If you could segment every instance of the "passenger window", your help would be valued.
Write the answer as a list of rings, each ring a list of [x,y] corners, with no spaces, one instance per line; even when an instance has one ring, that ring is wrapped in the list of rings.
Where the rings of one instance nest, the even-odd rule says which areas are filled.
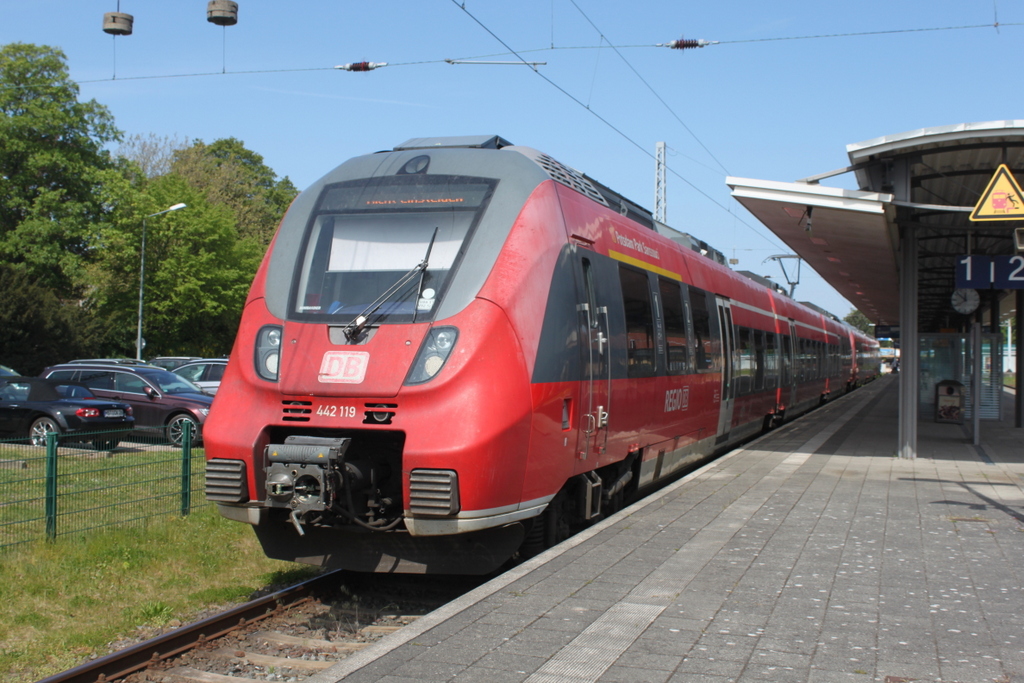
[[[146,383],[140,377],[126,373],[117,373],[115,385],[117,390],[128,393],[134,393],[141,394],[145,393]]]
[[[695,369],[699,371],[715,371],[715,357],[717,350],[715,346],[715,341],[712,336],[711,317],[707,305],[707,293],[701,289],[690,288],[690,305],[692,317],[695,355]]]
[[[752,390],[754,376],[756,372],[752,330],[745,327],[738,327],[738,367],[735,373],[738,396],[748,393]]]
[[[48,379],[51,379],[59,381],[72,381],[74,376],[77,371],[73,370],[60,370],[52,372],[49,376],[48,374]]]
[[[214,364],[209,366],[206,376],[206,381],[220,381],[222,378],[226,368],[226,365],[222,364]]]
[[[192,382],[198,381],[201,377],[203,370],[208,366],[200,365],[187,368],[181,368],[178,372],[174,373]]]
[[[755,390],[763,389],[765,385],[764,381],[765,373],[765,332],[761,330],[754,330],[755,370],[754,386]]]
[[[776,334],[773,332],[765,332],[765,350],[764,354],[765,360],[765,388],[771,388],[775,387],[778,374],[778,359],[776,353]]]
[[[653,322],[648,281],[645,273],[620,266],[620,277],[626,322],[628,377],[645,377],[654,375],[654,345]]]
[[[94,370],[83,370],[79,380],[89,388],[95,390],[114,390],[113,373],[108,371]]]
[[[682,375],[690,372],[689,353],[685,312],[679,284],[663,278],[659,278],[659,286],[663,310],[667,351],[667,370],[669,375]]]

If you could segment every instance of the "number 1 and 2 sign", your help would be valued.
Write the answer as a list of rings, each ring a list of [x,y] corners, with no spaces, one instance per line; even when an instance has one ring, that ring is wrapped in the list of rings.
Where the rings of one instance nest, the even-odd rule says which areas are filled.
[[[1024,289],[1024,255],[967,255],[957,257],[955,273],[956,288],[975,289]]]

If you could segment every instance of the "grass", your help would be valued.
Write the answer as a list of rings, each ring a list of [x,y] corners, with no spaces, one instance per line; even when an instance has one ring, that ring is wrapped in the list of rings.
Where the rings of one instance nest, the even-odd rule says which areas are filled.
[[[269,559],[264,556],[249,526],[221,518],[210,504],[186,517],[151,518],[128,527],[112,528],[72,537],[61,537],[52,543],[32,541],[0,555],[0,679],[14,683],[28,683],[75,666],[92,655],[102,656],[109,652],[109,644],[176,620],[188,622],[205,609],[245,601],[258,589],[297,581],[316,573],[316,569]]]

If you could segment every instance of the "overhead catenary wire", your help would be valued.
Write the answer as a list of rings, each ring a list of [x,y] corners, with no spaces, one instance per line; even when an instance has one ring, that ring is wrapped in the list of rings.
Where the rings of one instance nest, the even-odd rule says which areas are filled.
[[[651,159],[655,159],[654,154],[623,131],[573,95],[560,85],[545,75],[539,70],[534,70],[535,74],[585,110],[625,140]],[[667,169],[671,174],[681,180],[706,199],[741,222],[747,228],[766,241],[781,249],[786,248],[774,242],[748,223],[740,218],[727,207],[673,169]],[[499,36],[457,0],[450,0],[479,26],[496,40],[513,55],[522,61],[526,61],[517,51],[512,48]]]
[[[613,46],[609,45],[634,74],[676,120],[720,167],[727,175],[731,175],[724,165],[710,150],[703,142],[686,124],[673,109],[654,88],[625,57],[619,50]],[[604,34],[574,0],[570,0],[571,3],[591,26],[600,36],[602,40],[608,40]]]

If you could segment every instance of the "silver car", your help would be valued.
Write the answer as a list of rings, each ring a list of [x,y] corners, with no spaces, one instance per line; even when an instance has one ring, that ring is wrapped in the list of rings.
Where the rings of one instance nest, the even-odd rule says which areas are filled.
[[[186,379],[200,387],[207,393],[212,395],[216,393],[227,365],[227,359],[219,358],[215,359],[206,359],[191,361],[173,369],[172,372]]]

